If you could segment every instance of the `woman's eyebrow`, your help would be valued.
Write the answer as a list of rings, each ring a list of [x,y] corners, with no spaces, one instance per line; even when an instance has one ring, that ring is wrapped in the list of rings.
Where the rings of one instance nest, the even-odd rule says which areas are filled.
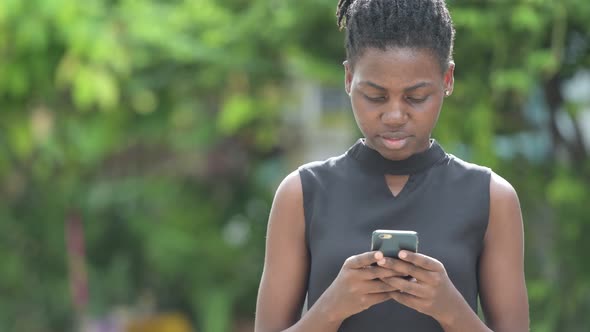
[[[363,85],[368,85],[376,89],[384,91],[388,90],[386,88],[379,85],[373,82],[369,81],[363,81],[358,84]]]
[[[430,82],[422,81],[424,82],[420,82],[412,86],[405,88],[404,89],[405,92],[407,92],[418,89],[424,87],[432,85],[432,83]]]
[[[404,91],[407,92],[418,89],[424,87],[432,85],[432,83],[431,82],[423,81],[406,88],[404,88]],[[373,82],[369,81],[363,81],[358,84],[363,85],[367,85],[379,90],[386,91],[387,91],[387,89]]]

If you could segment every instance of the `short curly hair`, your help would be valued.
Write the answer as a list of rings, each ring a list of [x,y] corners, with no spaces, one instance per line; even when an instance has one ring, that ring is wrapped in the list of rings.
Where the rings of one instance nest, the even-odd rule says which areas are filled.
[[[346,31],[345,43],[347,58],[352,63],[361,56],[366,49],[373,48],[385,50],[389,47],[404,47],[430,50],[438,61],[443,72],[447,69],[452,56],[455,33],[452,20],[444,0],[339,0],[336,13],[338,27]]]

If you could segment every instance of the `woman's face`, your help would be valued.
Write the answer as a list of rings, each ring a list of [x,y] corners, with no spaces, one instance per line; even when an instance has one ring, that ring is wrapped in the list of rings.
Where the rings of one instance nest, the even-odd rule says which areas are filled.
[[[445,95],[445,90],[452,93],[454,64],[450,64],[444,75],[436,58],[427,50],[404,48],[389,48],[385,51],[371,48],[366,50],[355,62],[353,69],[347,61],[345,65],[345,88],[350,97],[355,119],[369,146],[386,158],[393,160],[405,159],[416,153],[426,150],[429,146],[430,135],[437,121]]]

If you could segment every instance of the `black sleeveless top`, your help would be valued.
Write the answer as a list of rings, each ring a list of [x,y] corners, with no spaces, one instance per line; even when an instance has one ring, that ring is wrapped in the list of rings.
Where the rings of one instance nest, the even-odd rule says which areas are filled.
[[[402,161],[392,161],[384,158],[360,139],[343,155],[320,162],[309,163],[299,168],[303,191],[306,239],[310,260],[310,269],[308,283],[308,308],[312,306],[334,280],[347,257],[369,251],[371,233],[376,229],[413,230],[419,233],[419,252],[437,259],[443,263],[451,280],[473,310],[477,313],[478,281],[478,263],[489,216],[489,189],[491,170],[465,162],[445,152],[439,144],[433,140],[429,149]],[[344,321],[339,330],[343,332],[356,331],[395,331],[442,332],[442,328],[435,319],[393,301],[389,300],[350,317]],[[410,175],[407,183],[397,196],[393,196],[385,181],[385,174]]]

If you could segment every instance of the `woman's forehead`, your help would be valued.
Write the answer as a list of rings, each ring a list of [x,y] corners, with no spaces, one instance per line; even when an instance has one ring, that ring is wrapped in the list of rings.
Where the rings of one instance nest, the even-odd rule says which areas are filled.
[[[368,49],[360,56],[355,60],[354,69],[355,78],[360,82],[369,81],[380,85],[393,83],[398,84],[412,84],[418,81],[435,81],[443,78],[440,68],[435,56],[428,49],[396,48],[389,48],[385,50],[375,49]]]

